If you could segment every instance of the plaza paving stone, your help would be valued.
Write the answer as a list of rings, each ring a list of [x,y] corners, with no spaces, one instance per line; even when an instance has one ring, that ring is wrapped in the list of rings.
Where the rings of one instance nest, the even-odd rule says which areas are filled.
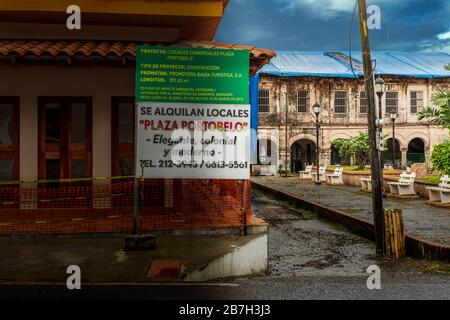
[[[317,186],[312,181],[302,180],[296,177],[283,177],[261,176],[259,177],[251,177],[253,181],[293,194],[303,199],[322,204],[328,207],[340,210],[361,218],[373,221],[371,194],[362,192],[358,187],[346,186],[331,186],[324,184]],[[383,200],[385,208],[402,209],[404,222],[406,231],[409,235],[416,236],[439,243],[450,244],[450,208],[439,208],[426,204],[426,199],[422,198],[415,200],[407,200],[392,198],[388,198]]]

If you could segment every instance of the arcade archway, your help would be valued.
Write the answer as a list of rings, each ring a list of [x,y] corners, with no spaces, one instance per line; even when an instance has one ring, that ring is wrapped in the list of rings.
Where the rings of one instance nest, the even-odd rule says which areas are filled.
[[[301,139],[294,142],[291,147],[291,172],[298,172],[304,169],[307,164],[314,164],[316,157],[316,145],[313,141],[306,139]]]
[[[426,162],[425,151],[425,144],[423,140],[419,138],[415,138],[410,141],[408,145],[407,158],[408,164],[417,163],[422,163]]]
[[[257,144],[257,163],[260,165],[276,165],[278,157],[278,150],[277,146],[272,140],[262,138],[264,139],[258,139]]]

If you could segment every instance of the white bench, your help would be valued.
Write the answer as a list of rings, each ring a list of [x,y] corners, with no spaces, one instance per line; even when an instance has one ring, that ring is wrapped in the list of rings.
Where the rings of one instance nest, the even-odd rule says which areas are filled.
[[[416,175],[415,173],[408,174],[403,172],[400,176],[400,180],[397,182],[392,182],[388,183],[390,189],[390,193],[395,196],[416,196],[416,193],[414,189],[414,182]]]
[[[344,183],[342,177],[343,169],[342,167],[340,168],[336,168],[334,172],[334,173],[326,175],[326,180],[327,184],[332,185],[344,185]]]
[[[365,192],[372,192],[372,183],[370,175],[368,178],[363,178],[359,181],[361,181],[361,190]]]
[[[441,177],[439,187],[427,187],[426,189],[428,190],[429,196],[429,201],[432,202],[438,202],[442,204],[450,204],[450,179],[448,175],[445,175]]]
[[[300,179],[304,180],[313,178],[312,177],[311,174],[313,166],[311,165],[307,165],[304,171],[300,171],[299,173]]]
[[[326,175],[326,170],[327,166],[320,166],[319,169],[319,181],[324,182],[326,182],[326,178],[325,173]],[[312,178],[313,181],[317,181],[317,171],[313,171],[315,172],[311,172]]]

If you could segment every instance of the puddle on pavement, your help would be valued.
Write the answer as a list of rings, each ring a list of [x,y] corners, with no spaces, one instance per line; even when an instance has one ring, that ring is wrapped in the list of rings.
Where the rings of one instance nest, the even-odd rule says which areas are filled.
[[[374,254],[375,249],[373,243],[346,230],[342,226],[336,225],[319,220],[310,213],[287,207],[273,199],[269,198],[258,192],[254,192],[252,198],[252,205],[257,215],[269,223],[269,271],[271,275],[276,276],[307,274],[311,273],[319,275],[349,275],[364,274],[367,267],[375,263]]]

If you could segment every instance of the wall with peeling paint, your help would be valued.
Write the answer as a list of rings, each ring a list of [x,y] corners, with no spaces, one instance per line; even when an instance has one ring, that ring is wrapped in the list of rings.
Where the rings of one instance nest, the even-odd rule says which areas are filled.
[[[278,130],[278,134],[272,139],[278,146],[279,163],[284,169],[286,129],[285,121],[286,115],[286,105],[288,105],[287,137],[288,141],[288,168],[291,168],[291,147],[297,140],[306,139],[316,141],[315,127],[316,117],[312,110],[312,106],[317,102],[321,104],[320,120],[321,124],[320,137],[320,158],[322,163],[330,163],[332,141],[338,138],[346,138],[356,136],[363,132],[367,132],[367,114],[360,113],[359,93],[364,90],[362,79],[313,77],[281,77],[266,75],[261,75],[259,89],[270,89],[270,112],[266,113],[259,112],[258,139],[269,139]],[[449,130],[431,126],[425,121],[419,122],[416,114],[411,113],[410,98],[411,91],[423,91],[424,106],[430,106],[433,92],[440,87],[450,89],[450,78],[434,79],[421,79],[406,77],[383,77],[387,84],[387,91],[398,91],[398,117],[396,121],[396,138],[399,142],[402,153],[402,164],[406,166],[406,154],[409,142],[415,138],[424,140],[426,161],[428,162],[434,145],[441,143],[449,137]],[[348,109],[346,114],[335,114],[334,109],[334,97],[335,91],[348,91]],[[310,96],[308,113],[297,113],[297,94],[298,90],[308,90]],[[385,124],[384,133],[388,138],[392,137],[392,127],[389,115],[385,113]],[[385,110],[385,95],[382,102],[383,110]]]

